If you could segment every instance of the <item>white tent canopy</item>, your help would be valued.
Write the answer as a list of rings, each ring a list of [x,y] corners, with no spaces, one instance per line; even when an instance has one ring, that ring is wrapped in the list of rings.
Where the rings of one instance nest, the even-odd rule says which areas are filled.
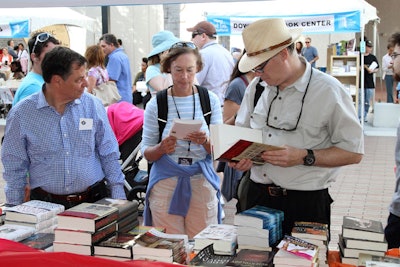
[[[30,27],[29,32],[33,32],[46,26],[57,24],[62,24],[78,26],[89,30],[93,30],[95,20],[84,15],[69,8],[62,7],[52,8],[49,7],[45,8],[21,8],[17,9],[7,8],[0,8],[2,14],[0,17],[0,25],[24,21],[28,21]],[[36,3],[34,0],[32,3]]]

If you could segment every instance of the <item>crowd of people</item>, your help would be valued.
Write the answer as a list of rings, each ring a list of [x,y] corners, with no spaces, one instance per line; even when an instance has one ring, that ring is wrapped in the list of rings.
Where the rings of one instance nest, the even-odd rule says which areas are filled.
[[[246,173],[248,185],[243,193],[247,197],[241,209],[260,205],[284,211],[283,233],[290,234],[294,221],[314,221],[330,225],[332,199],[328,191],[342,166],[360,163],[364,153],[363,130],[351,98],[339,81],[314,67],[319,56],[309,37],[305,37],[305,46],[298,40],[302,33],[300,29],[289,29],[282,18],[256,20],[245,28],[242,34],[244,49],[230,52],[217,42],[217,33],[213,24],[204,20],[186,30],[192,33],[191,41],[182,40],[169,31],[164,30],[152,35],[152,50],[142,61],[142,68],[133,81],[129,61],[120,39],[109,33],[102,35],[98,43],[87,48],[84,56],[68,48],[61,46],[55,37],[45,32],[36,33],[28,40],[28,51],[21,43],[13,53],[4,47],[1,64],[12,65],[23,80],[15,95],[12,109],[8,115],[1,155],[4,168],[5,191],[8,204],[19,204],[29,199],[36,199],[54,202],[70,207],[82,202],[93,202],[105,196],[125,200],[124,177],[119,164],[118,143],[108,121],[106,109],[93,93],[94,88],[108,81],[114,81],[123,102],[143,104],[144,116],[141,153],[150,164],[144,221],[146,225],[166,227],[168,233],[183,233],[192,238],[209,224],[221,223],[223,217],[222,194],[226,199],[237,198],[236,189]],[[264,165],[254,165],[249,158],[221,166],[223,181],[217,174],[217,167],[211,156],[209,124],[222,123],[263,130],[263,143],[282,147],[282,150],[266,151],[261,154]],[[400,80],[400,64],[397,57],[400,53],[400,36],[394,33],[382,63],[387,79],[387,87],[394,88],[393,80]],[[389,246],[399,247],[400,219],[399,188],[396,188],[386,231]],[[169,133],[176,119],[201,120],[201,127],[180,140]],[[378,60],[371,53],[372,43],[366,41],[365,70],[367,78],[377,72],[367,67]],[[148,91],[137,93],[137,82],[146,83]],[[166,118],[161,128],[160,110],[167,110]],[[32,62],[30,71],[23,61],[28,58]],[[400,161],[395,175],[400,179]],[[367,82],[366,88],[372,90],[375,86]],[[398,143],[396,158],[400,158],[400,148]],[[210,109],[206,114],[203,107],[206,103]],[[388,102],[395,101],[388,94]],[[366,95],[366,106],[370,98]]]

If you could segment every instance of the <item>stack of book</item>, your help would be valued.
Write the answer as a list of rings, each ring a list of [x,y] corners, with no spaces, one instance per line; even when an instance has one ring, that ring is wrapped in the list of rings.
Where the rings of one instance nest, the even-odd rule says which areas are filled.
[[[194,246],[193,251],[196,253],[211,244],[213,244],[213,249],[216,254],[225,255],[233,255],[236,253],[237,243],[237,226],[225,224],[211,224],[194,236]]]
[[[53,233],[57,225],[57,220],[56,215],[64,211],[64,206],[59,204],[53,203],[37,200],[32,200],[22,204],[6,208],[5,223],[7,225],[11,224],[16,225],[26,226],[34,228],[36,233]]]
[[[359,256],[357,267],[363,267],[372,266],[376,267],[391,266],[395,266],[399,267],[400,265],[400,257],[388,256],[379,256],[368,254],[360,253]],[[371,265],[372,263],[376,265]],[[388,264],[392,264],[393,265],[388,265]]]
[[[53,251],[54,233],[37,233],[19,242],[30,247],[41,250],[48,251]]]
[[[118,208],[117,231],[123,233],[128,231],[139,225],[138,214],[139,216],[138,207],[138,201],[134,200],[130,201],[128,200],[114,199],[108,198],[104,198],[94,203],[106,205]]]
[[[246,246],[251,246],[249,248],[256,249],[254,248],[258,246],[260,250],[269,250],[269,247],[277,244],[282,238],[283,234],[282,227],[282,223],[284,216],[282,211],[262,206],[256,206],[247,210],[246,210],[234,215],[234,225],[237,225],[239,227],[247,227],[259,229],[263,229],[268,230],[268,235],[266,239],[263,238],[267,232],[263,231],[258,231],[263,233],[263,237],[259,236],[254,239],[260,243],[252,243],[247,240],[251,240],[257,232],[256,230],[250,231],[249,229],[245,229],[241,230],[241,237],[238,237],[238,242],[239,248],[246,248]],[[246,238],[242,236],[247,236]]]
[[[135,239],[135,243],[132,247],[133,259],[136,260],[140,259],[145,260],[159,261],[164,262],[184,264],[187,262],[188,253],[187,249],[188,239],[187,235],[172,234],[168,234],[160,232],[153,228],[145,233],[136,237]]]
[[[366,219],[347,216],[343,216],[342,233],[339,236],[339,246],[341,259],[343,263],[358,265],[359,254],[361,253],[379,256],[384,256],[388,248],[388,245],[384,237],[384,232],[382,222],[375,220]]]
[[[35,229],[32,227],[25,226],[12,224],[5,224],[0,226],[0,238],[11,240],[18,242],[31,236],[35,233]]]
[[[298,266],[319,266],[317,261],[318,257],[318,246],[296,237],[285,235],[284,237],[277,246],[278,251],[275,255],[273,261],[275,267]]]
[[[327,224],[315,222],[311,222],[297,221],[292,229],[292,236],[302,239],[310,243],[314,244],[318,246],[318,258],[319,266],[327,265],[328,246],[329,236],[329,232]]]
[[[116,233],[117,229],[116,224],[118,217],[118,209],[114,207],[100,204],[90,203],[82,203],[57,215],[58,221],[58,225],[55,230],[54,251],[60,251],[69,252],[86,255],[92,255],[93,251],[93,245],[107,238]]]

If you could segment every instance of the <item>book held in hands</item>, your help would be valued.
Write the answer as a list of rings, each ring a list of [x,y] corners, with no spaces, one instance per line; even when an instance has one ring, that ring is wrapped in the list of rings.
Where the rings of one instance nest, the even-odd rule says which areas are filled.
[[[265,163],[261,156],[264,151],[271,150],[278,150],[285,149],[282,147],[274,146],[263,143],[262,130],[242,127],[224,124],[210,124],[210,140],[212,151],[213,159],[216,160],[228,162],[235,161],[239,161],[242,159],[251,159],[254,164],[261,165]]]
[[[189,120],[185,119],[187,120],[176,118],[173,121],[169,135],[174,136],[178,139],[183,140],[189,140],[185,137],[187,137],[187,135],[193,132],[199,131],[201,128],[203,121],[199,119]]]

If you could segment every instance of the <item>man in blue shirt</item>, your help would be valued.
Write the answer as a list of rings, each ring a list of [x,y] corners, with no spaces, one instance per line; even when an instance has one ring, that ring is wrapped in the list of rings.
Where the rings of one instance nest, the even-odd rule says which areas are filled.
[[[10,205],[23,203],[24,189],[27,183],[26,174],[29,173],[29,179],[31,190],[31,198],[61,204],[68,208],[84,202],[94,202],[110,194],[111,198],[126,199],[123,185],[124,177],[118,161],[119,157],[118,143],[108,121],[106,112],[100,101],[95,97],[83,91],[87,85],[86,74],[86,58],[68,48],[59,46],[47,53],[41,64],[45,83],[41,91],[30,96],[11,109],[8,115],[1,155],[4,168],[3,178],[6,182],[5,191],[7,201]]]
[[[311,46],[311,38],[309,37],[308,36],[305,40],[306,47],[303,48],[302,54],[307,60],[311,65],[314,69],[316,66],[316,62],[319,58],[317,49],[315,47]]]
[[[129,58],[124,52],[123,48],[119,46],[118,42],[116,37],[112,34],[107,33],[103,35],[100,39],[100,44],[106,56],[108,56],[107,70],[111,81],[115,81],[119,92],[122,98],[121,101],[132,103],[133,99],[132,94],[132,80],[130,66]]]

